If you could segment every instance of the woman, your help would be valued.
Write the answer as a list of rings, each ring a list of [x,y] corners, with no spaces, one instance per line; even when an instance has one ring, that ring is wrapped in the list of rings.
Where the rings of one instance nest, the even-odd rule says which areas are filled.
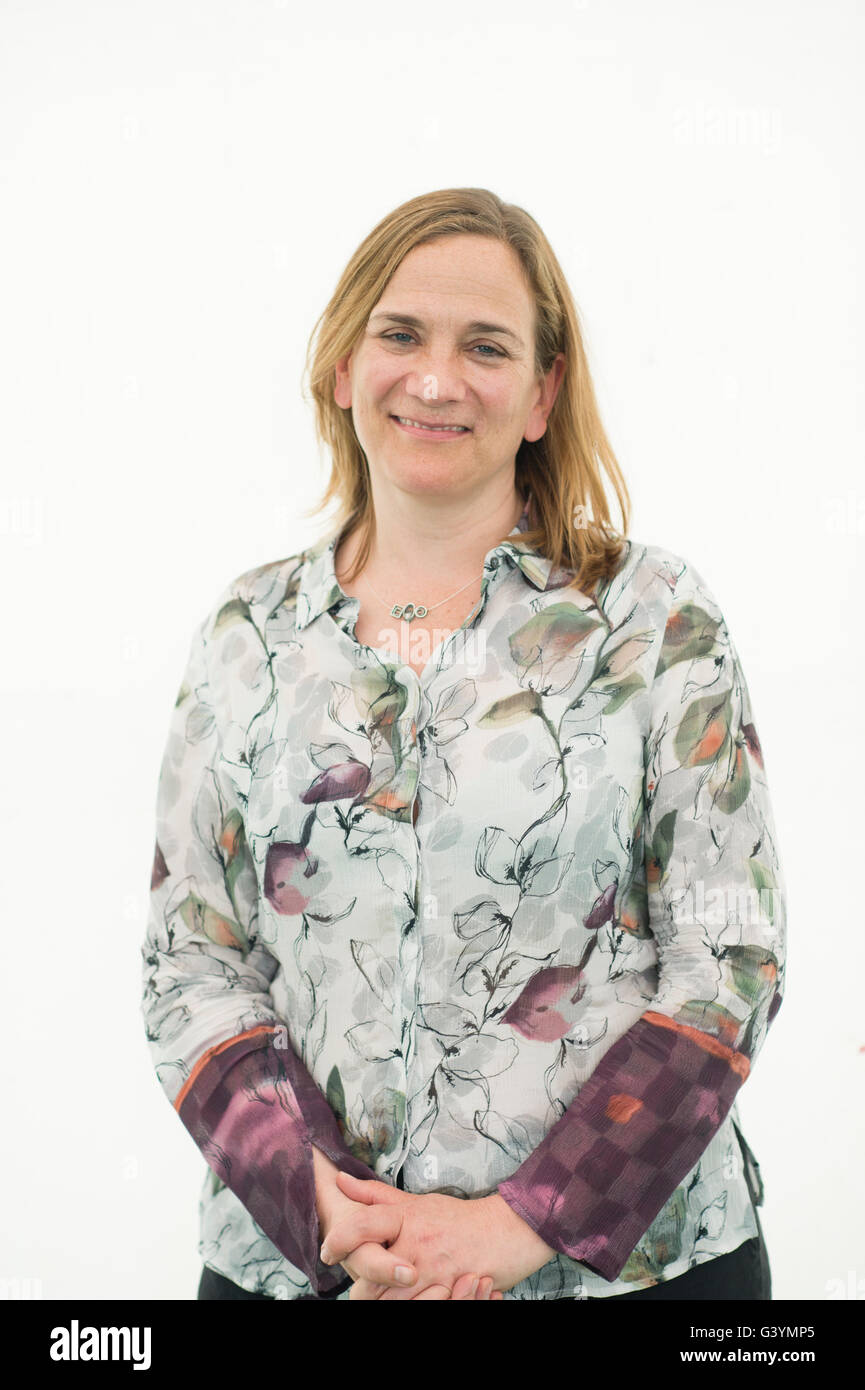
[[[320,322],[311,375],[318,430],[334,459],[325,504],[340,501],[338,524],[305,552],[261,566],[231,581],[195,632],[160,775],[143,1009],[158,1079],[210,1165],[201,1199],[202,1297],[321,1299],[771,1298],[769,1266],[757,1216],[759,1173],[737,1123],[736,1099],[783,998],[786,905],[763,760],[742,668],[715,597],[690,561],[628,538],[628,494],[598,414],[572,296],[548,241],[528,213],[479,188],[418,196],[383,219],[353,255]],[[621,504],[623,532],[609,523],[602,468]]]

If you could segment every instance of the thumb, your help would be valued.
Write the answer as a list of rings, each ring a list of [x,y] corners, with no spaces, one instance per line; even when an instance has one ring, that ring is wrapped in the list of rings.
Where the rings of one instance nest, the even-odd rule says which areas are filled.
[[[366,1179],[360,1179],[340,1169],[336,1175],[337,1185],[343,1193],[356,1201],[368,1204],[381,1203],[398,1203],[400,1199],[391,1186],[378,1180]]]

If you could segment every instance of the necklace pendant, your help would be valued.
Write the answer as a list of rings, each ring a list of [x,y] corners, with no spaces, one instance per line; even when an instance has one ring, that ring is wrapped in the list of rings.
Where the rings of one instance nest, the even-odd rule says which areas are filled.
[[[395,617],[400,617],[407,622],[411,622],[414,617],[424,618],[429,611],[427,607],[421,604],[409,603],[405,605],[394,604],[391,610],[391,615]]]
[[[428,610],[424,605],[420,604],[409,603],[402,608],[401,615],[404,621],[411,622],[415,617],[422,618],[427,615]]]

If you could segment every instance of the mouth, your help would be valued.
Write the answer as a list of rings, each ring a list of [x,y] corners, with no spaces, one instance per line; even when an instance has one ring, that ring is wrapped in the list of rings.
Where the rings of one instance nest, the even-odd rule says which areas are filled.
[[[426,437],[441,440],[452,440],[460,438],[471,432],[470,428],[462,425],[446,425],[427,423],[408,417],[393,415],[389,417],[403,430],[418,437]]]

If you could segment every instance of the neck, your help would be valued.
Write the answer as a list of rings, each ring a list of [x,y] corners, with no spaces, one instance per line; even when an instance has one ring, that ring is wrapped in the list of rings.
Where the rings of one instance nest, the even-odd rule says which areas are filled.
[[[422,498],[403,493],[374,498],[375,521],[367,561],[362,571],[386,599],[400,596],[407,586],[425,589],[430,601],[449,593],[461,583],[480,578],[486,554],[514,527],[523,509],[523,501],[511,482],[494,495],[456,499],[448,497]],[[355,531],[341,542],[336,564],[338,576],[346,574],[359,550],[359,535]]]

